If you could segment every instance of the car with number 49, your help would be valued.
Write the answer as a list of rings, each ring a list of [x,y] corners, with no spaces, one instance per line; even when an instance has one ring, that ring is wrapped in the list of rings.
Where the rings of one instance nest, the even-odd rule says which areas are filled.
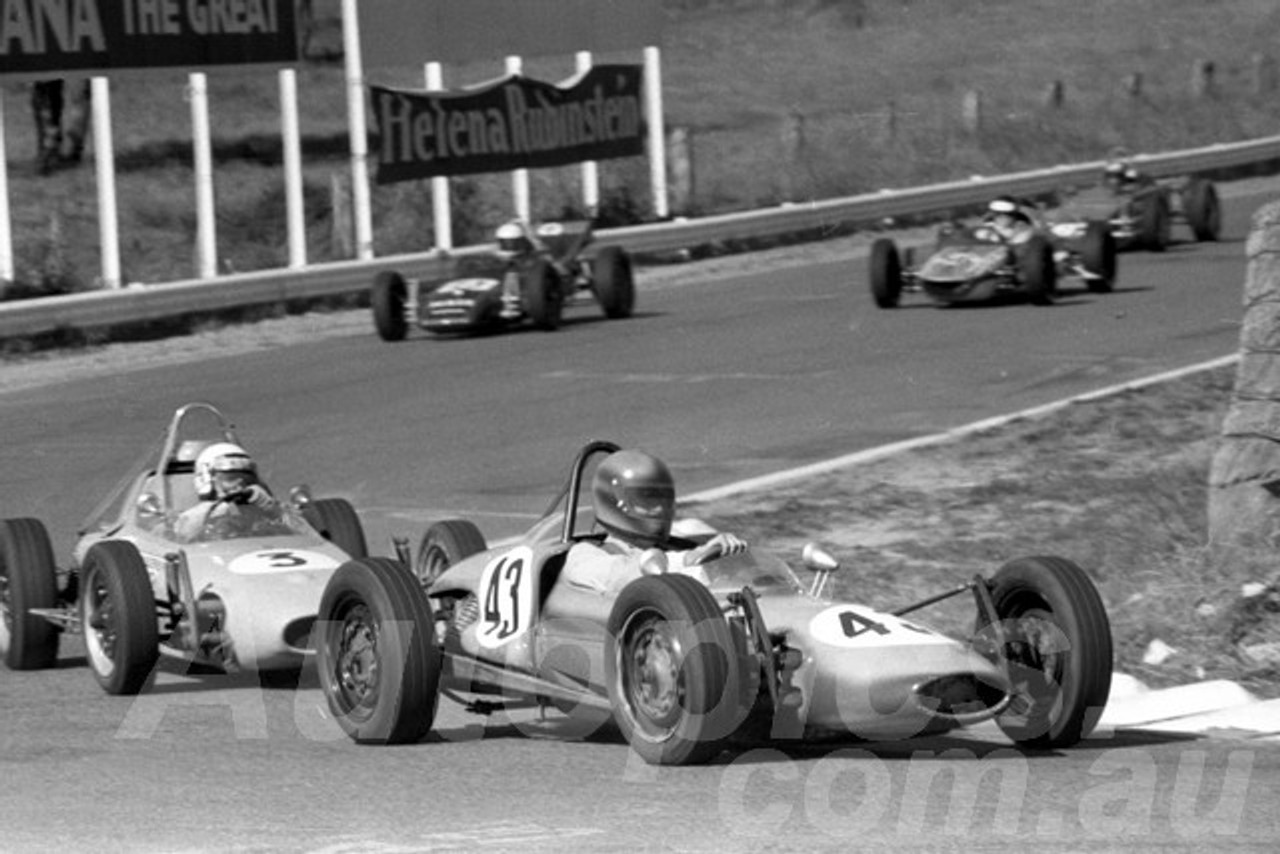
[[[885,611],[825,592],[830,578],[844,570],[828,552],[810,543],[794,568],[777,555],[754,546],[739,554],[714,556],[701,565],[702,579],[656,565],[612,595],[570,583],[561,570],[575,543],[602,539],[590,502],[578,502],[597,456],[619,450],[613,442],[586,444],[573,459],[568,479],[541,519],[513,542],[490,547],[474,523],[456,518],[429,526],[414,557],[402,540],[398,559],[369,558],[347,562],[329,579],[320,610],[316,668],[328,707],[343,730],[358,743],[418,742],[431,730],[441,695],[478,714],[501,709],[551,709],[604,724],[611,720],[631,747],[649,764],[686,764],[707,761],[742,738],[791,739],[838,736],[897,740],[994,719],[1013,742],[1032,748],[1067,748],[1091,732],[1107,699],[1112,675],[1111,631],[1105,607],[1087,572],[1063,557],[1026,556],[916,603]],[[966,593],[977,606],[972,633],[957,638],[913,618],[915,610]],[[707,527],[678,518],[672,532],[693,544],[706,541]]]

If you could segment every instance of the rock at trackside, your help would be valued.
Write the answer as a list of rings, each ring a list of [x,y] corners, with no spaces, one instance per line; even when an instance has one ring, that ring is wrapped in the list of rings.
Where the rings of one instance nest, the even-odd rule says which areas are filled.
[[[1209,543],[1223,555],[1239,548],[1265,549],[1280,541],[1280,203],[1272,203],[1256,211],[1246,247],[1248,266],[1244,286],[1241,357],[1231,402],[1222,427],[1222,441],[1214,456],[1209,477],[1208,527]]]

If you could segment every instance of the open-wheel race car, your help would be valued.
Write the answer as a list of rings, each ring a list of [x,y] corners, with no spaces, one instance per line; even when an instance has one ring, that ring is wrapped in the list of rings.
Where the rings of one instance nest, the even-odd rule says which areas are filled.
[[[699,578],[655,564],[613,593],[572,582],[563,571],[570,549],[603,539],[590,502],[579,503],[586,474],[595,458],[619,450],[612,442],[590,442],[576,454],[569,478],[545,514],[519,540],[489,549],[477,527],[463,519],[438,522],[426,530],[415,559],[368,558],[347,563],[334,574],[324,594],[317,638],[317,669],[329,708],[344,731],[359,743],[403,743],[421,740],[433,725],[440,694],[475,712],[548,707],[603,722],[611,718],[634,750],[652,765],[705,762],[735,742],[839,736],[875,739],[909,738],[993,719],[1015,743],[1032,748],[1069,747],[1091,732],[1108,697],[1112,672],[1111,628],[1100,596],[1084,570],[1060,557],[1023,557],[967,583],[888,613],[823,593],[839,564],[816,544],[805,547],[801,561],[808,583],[775,554],[754,548],[731,554],[710,550]],[[970,637],[951,637],[906,615],[962,593],[973,595],[977,614]],[[672,533],[689,534],[689,546],[715,532],[679,519]]]
[[[596,301],[607,319],[627,318],[634,312],[635,290],[630,256],[623,248],[611,245],[595,247],[593,220],[542,223],[535,229],[520,221],[509,223],[499,229],[497,249],[483,254],[458,257],[452,277],[438,285],[385,269],[375,275],[370,298],[375,327],[383,341],[401,341],[415,325],[431,333],[472,333],[528,324],[547,331],[559,328],[565,307]],[[503,229],[511,229],[512,237],[504,236]]]
[[[243,502],[243,493],[227,493],[201,503],[193,485],[202,450],[243,452],[231,423],[212,405],[195,401],[176,409],[158,448],[150,449],[86,520],[75,543],[69,567],[58,567],[46,526],[34,517],[0,520],[0,655],[11,670],[35,670],[56,665],[61,632],[82,633],[90,668],[105,692],[134,695],[148,686],[161,654],[217,670],[296,671],[312,656],[311,632],[325,584],[339,564],[368,554],[363,528],[352,506],[341,498],[311,499],[306,486],[294,487],[286,501],[271,500],[266,508]]]
[[[1116,245],[1105,221],[1086,222],[1078,235],[1073,230],[1068,240],[1056,234],[1033,205],[1009,200],[1023,226],[1014,234],[993,224],[989,216],[971,226],[950,221],[938,228],[934,248],[918,266],[912,250],[900,251],[894,239],[882,237],[872,243],[869,259],[870,286],[875,304],[882,309],[898,307],[903,293],[923,293],[935,302],[944,305],[1010,298],[1026,300],[1036,305],[1051,305],[1057,297],[1059,280],[1076,276],[1091,293],[1107,293],[1113,289],[1117,274]]]
[[[1080,239],[1089,223],[1100,221],[1107,222],[1119,250],[1140,249],[1161,252],[1172,242],[1174,225],[1184,225],[1197,242],[1217,241],[1221,228],[1221,210],[1217,189],[1212,181],[1200,176],[1160,179],[1139,170],[1127,158],[1127,152],[1118,148],[1111,153],[1100,184],[1083,190],[1067,192],[1061,204],[1047,214],[1048,222],[1055,235],[1067,240]]]

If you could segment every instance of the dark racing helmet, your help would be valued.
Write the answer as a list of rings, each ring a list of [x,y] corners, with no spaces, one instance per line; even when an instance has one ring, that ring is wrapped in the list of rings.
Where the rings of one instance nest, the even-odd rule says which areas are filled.
[[[675,514],[675,490],[673,477],[665,464],[654,456],[638,450],[620,450],[606,457],[597,467],[593,480],[593,497],[596,519],[606,530],[633,544],[648,546],[662,544],[668,537]]]

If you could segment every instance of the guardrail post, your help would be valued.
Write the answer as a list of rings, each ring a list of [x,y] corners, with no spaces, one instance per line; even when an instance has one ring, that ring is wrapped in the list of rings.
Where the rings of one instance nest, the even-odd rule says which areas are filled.
[[[781,158],[783,186],[780,188],[783,201],[792,201],[803,196],[804,188],[798,177],[801,170],[805,168],[806,153],[805,126],[805,117],[797,111],[791,111],[783,120],[781,132],[782,160]]]
[[[680,126],[671,128],[667,143],[670,175],[669,180],[670,204],[673,211],[680,215],[689,216],[695,211],[695,192],[696,188],[693,143],[693,133],[688,127]]]
[[[1236,548],[1264,548],[1273,553],[1280,530],[1280,499],[1264,486],[1280,478],[1280,202],[1271,202],[1254,213],[1252,229],[1245,246],[1248,259],[1244,289],[1244,315],[1240,338],[1240,359],[1231,400],[1221,430],[1221,441],[1214,455],[1209,476],[1208,541],[1222,557],[1232,554]]]
[[[1122,93],[1133,98],[1139,98],[1143,95],[1144,83],[1144,78],[1142,72],[1134,72],[1125,76],[1122,81]]]
[[[1277,69],[1275,60],[1267,54],[1255,53],[1251,59],[1252,81],[1252,88],[1255,95],[1267,95],[1275,91],[1277,87]]]
[[[1045,94],[1044,102],[1046,107],[1052,109],[1057,109],[1062,107],[1065,101],[1065,89],[1062,80],[1055,80],[1049,84]]]
[[[1194,97],[1211,97],[1215,92],[1215,80],[1216,66],[1212,60],[1198,60],[1193,64],[1191,86],[1191,92]]]
[[[350,185],[344,176],[336,172],[331,174],[330,188],[331,204],[331,245],[333,254],[337,257],[347,259],[355,255],[355,241],[351,190]]]
[[[982,93],[977,90],[969,90],[963,95],[962,108],[962,122],[966,131],[976,134],[981,131],[982,123]]]

